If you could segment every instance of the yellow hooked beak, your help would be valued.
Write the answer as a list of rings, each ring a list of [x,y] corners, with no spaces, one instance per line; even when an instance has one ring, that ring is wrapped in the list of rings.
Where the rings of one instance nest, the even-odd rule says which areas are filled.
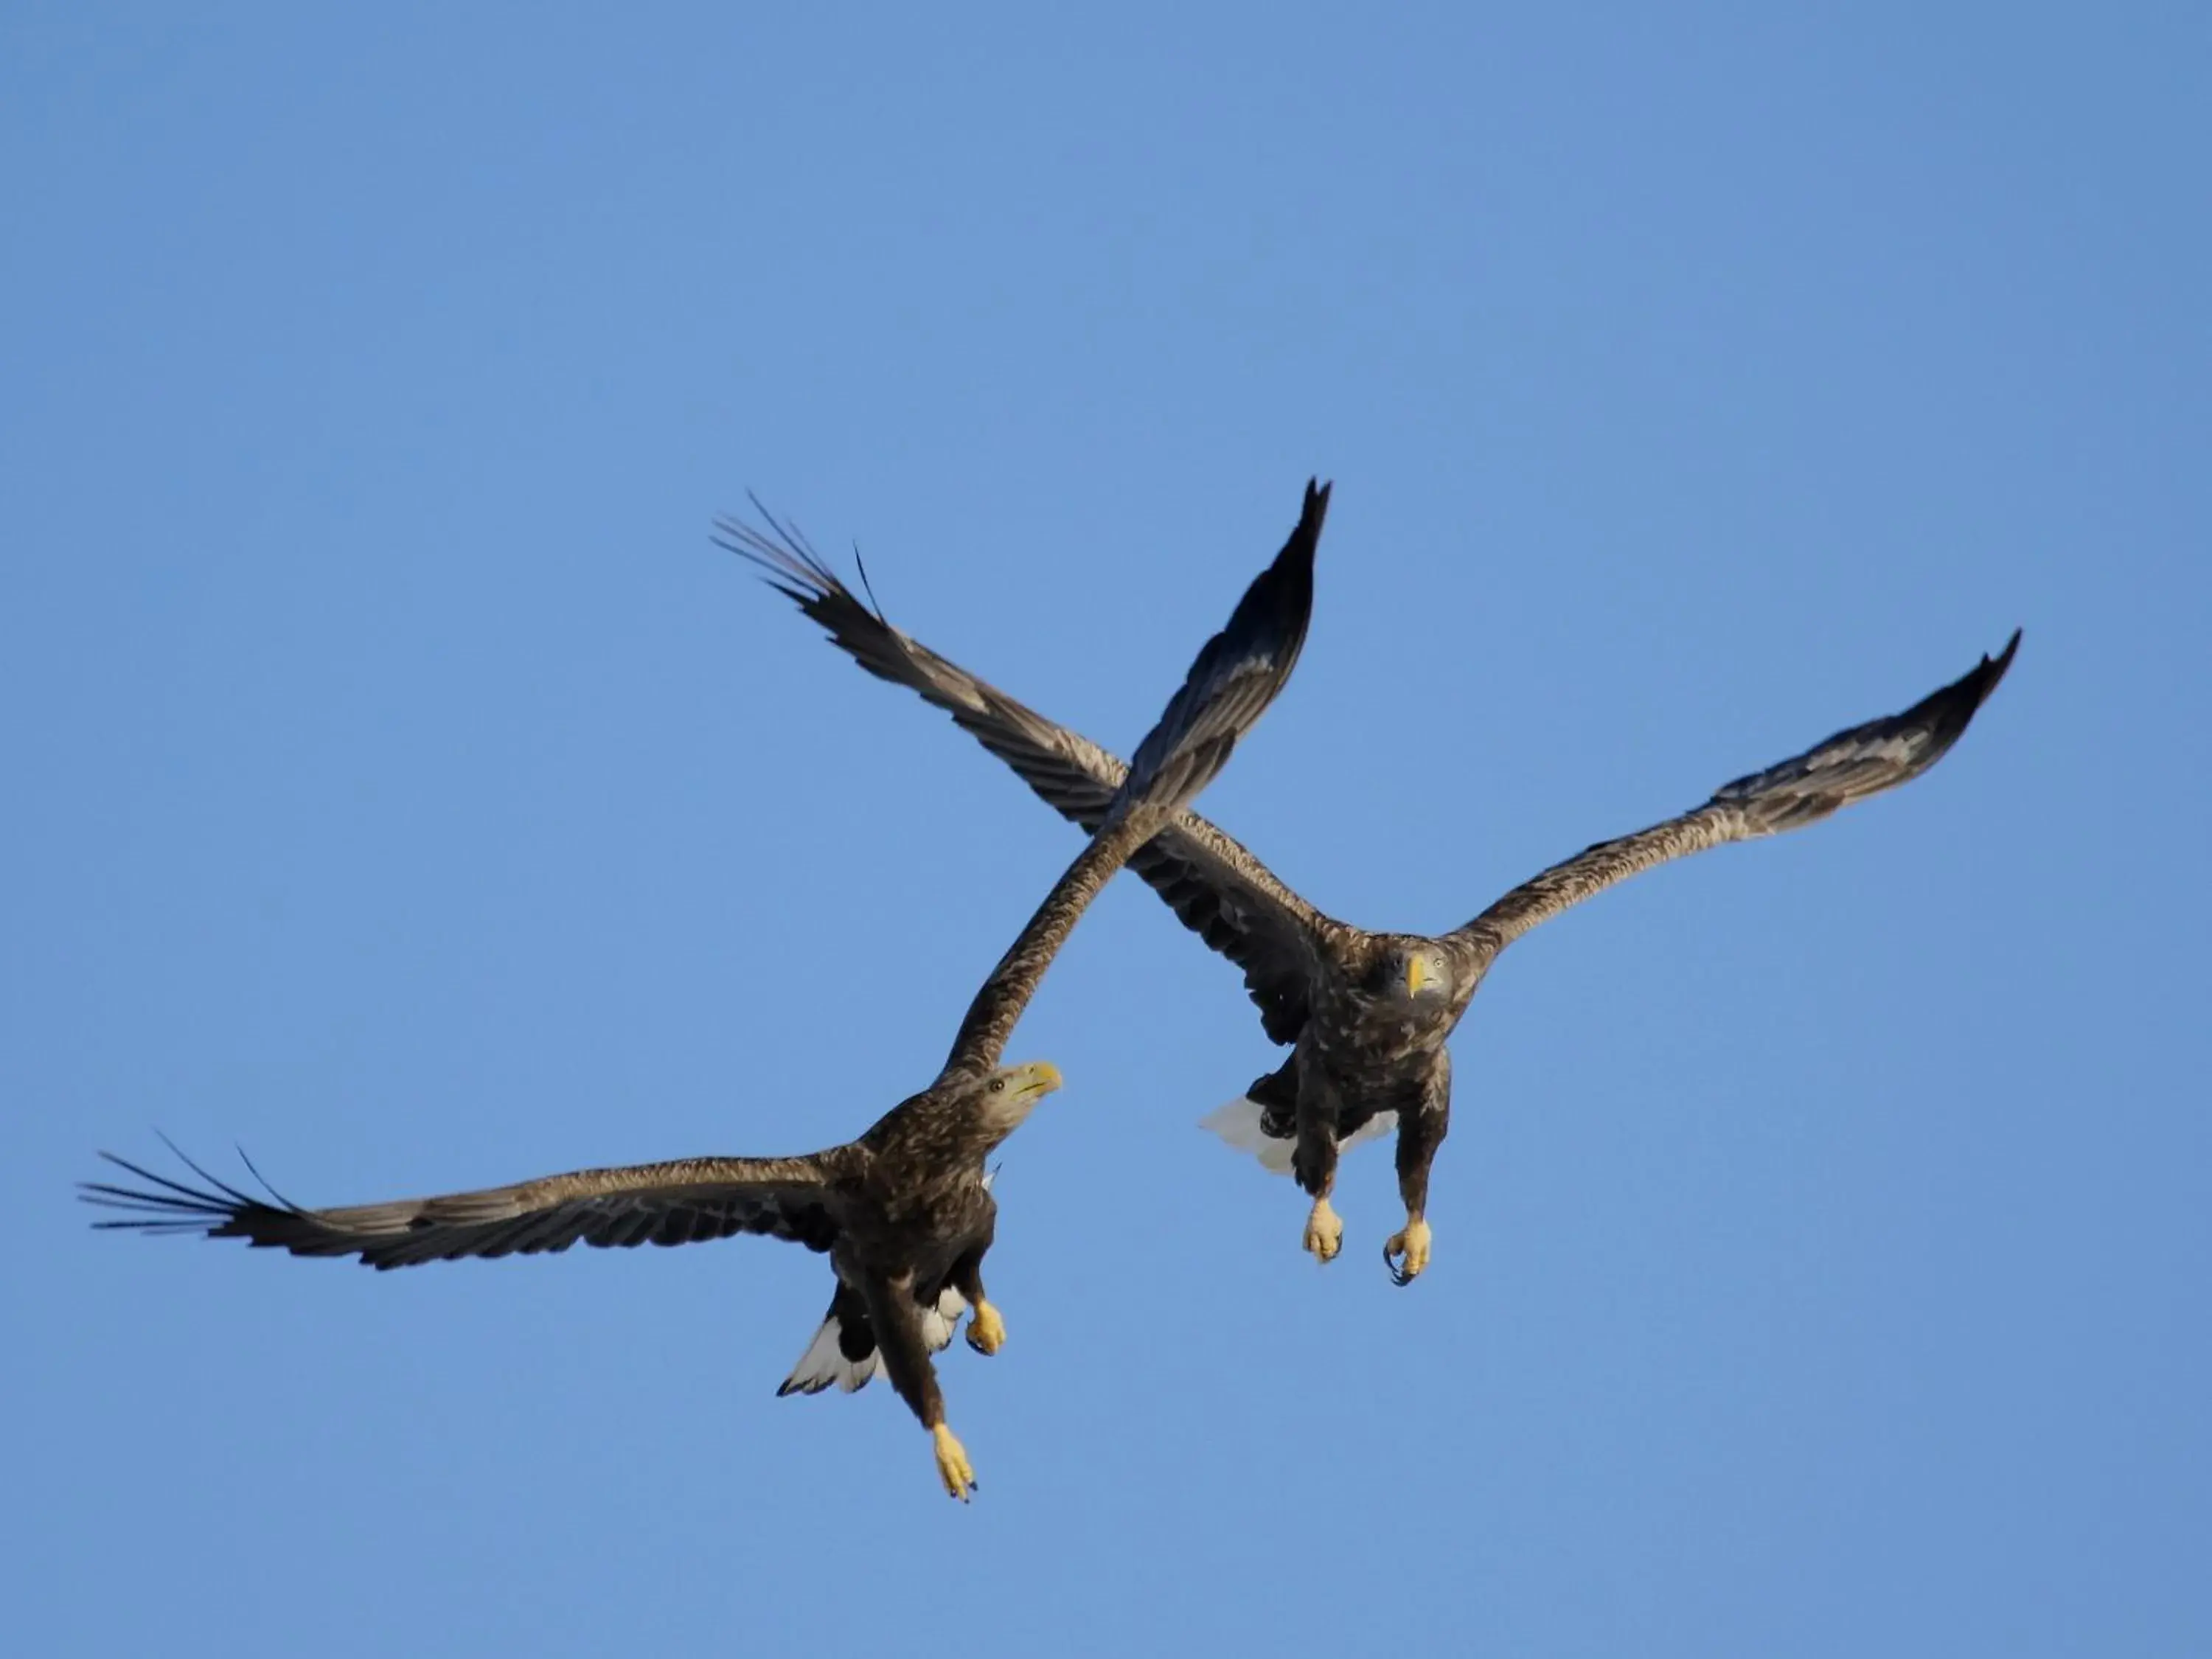
[[[1050,1063],[1040,1061],[1030,1064],[1022,1068],[1025,1074],[1018,1086],[1024,1095],[1035,1097],[1056,1091],[1062,1086],[1063,1079],[1059,1069]]]
[[[1417,954],[1409,957],[1407,973],[1407,984],[1409,995],[1417,997],[1431,975],[1424,956]]]

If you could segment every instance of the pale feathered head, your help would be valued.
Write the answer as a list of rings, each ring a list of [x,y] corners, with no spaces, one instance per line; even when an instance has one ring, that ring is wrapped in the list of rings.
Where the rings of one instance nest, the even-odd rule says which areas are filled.
[[[1041,1061],[1002,1067],[989,1073],[975,1085],[976,1097],[982,1105],[984,1118],[995,1137],[1003,1138],[1022,1124],[1043,1097],[1062,1086],[1061,1074],[1051,1063]]]

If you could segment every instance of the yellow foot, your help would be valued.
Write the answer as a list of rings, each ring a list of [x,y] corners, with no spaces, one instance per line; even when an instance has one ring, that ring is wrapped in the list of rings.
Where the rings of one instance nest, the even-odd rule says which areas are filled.
[[[1341,1249],[1342,1224],[1326,1198],[1316,1200],[1305,1228],[1302,1247],[1323,1265],[1333,1260]]]
[[[1389,1237],[1384,1244],[1384,1257],[1395,1283],[1401,1287],[1410,1284],[1429,1264],[1431,1249],[1431,1231],[1424,1218],[1409,1218],[1404,1231]]]
[[[966,1334],[967,1343],[978,1352],[988,1356],[995,1354],[1004,1345],[1006,1334],[1004,1322],[996,1308],[987,1301],[979,1301],[975,1304]]]
[[[974,1473],[961,1443],[945,1424],[940,1423],[932,1429],[936,1464],[941,1480],[949,1495],[964,1503],[977,1486]]]

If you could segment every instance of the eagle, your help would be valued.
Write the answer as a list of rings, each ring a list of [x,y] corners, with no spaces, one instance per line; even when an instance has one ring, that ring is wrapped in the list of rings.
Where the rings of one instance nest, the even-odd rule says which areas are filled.
[[[1800,828],[1919,775],[1946,755],[2007,672],[2021,638],[2017,629],[2002,652],[1899,714],[1844,729],[1799,755],[1723,785],[1699,806],[1626,836],[1597,843],[1516,887],[1464,925],[1438,936],[1364,930],[1322,914],[1213,823],[1188,811],[1132,857],[1131,866],[1193,932],[1240,969],[1267,1038],[1292,1050],[1286,1060],[1202,1122],[1273,1172],[1291,1174],[1311,1200],[1302,1247],[1323,1264],[1340,1254],[1343,1224],[1329,1202],[1340,1150],[1394,1131],[1404,1227],[1384,1241],[1383,1260],[1395,1284],[1408,1285],[1431,1262],[1433,1237],[1427,1214],[1431,1168],[1449,1126],[1450,1036],[1486,975],[1508,945],[1540,923],[1641,871],[1715,847]],[[797,605],[863,668],[943,709],[1064,817],[1088,830],[1104,822],[1126,773],[1121,760],[890,626],[805,550],[757,526],[726,519],[719,527],[722,545],[780,574]]]
[[[880,1371],[932,1436],[937,1472],[947,1493],[964,1502],[977,1485],[965,1449],[949,1428],[933,1360],[965,1312],[969,1345],[987,1356],[1000,1350],[1006,1327],[986,1291],[981,1265],[994,1243],[996,1210],[985,1162],[1062,1080],[1050,1063],[1001,1064],[1007,1039],[1077,920],[1115,871],[1210,781],[1286,682],[1303,646],[1311,609],[1313,565],[1330,489],[1310,483],[1298,522],[1276,560],[1249,586],[1224,630],[1207,642],[1103,810],[1095,835],[1052,889],[975,996],[938,1076],[850,1142],[801,1157],[702,1158],[575,1171],[478,1191],[314,1211],[239,1190],[177,1153],[202,1185],[167,1176],[108,1152],[100,1155],[143,1184],[80,1183],[86,1200],[125,1212],[97,1226],[239,1239],[302,1256],[354,1257],[380,1271],[436,1261],[562,1251],[579,1241],[592,1246],[675,1245],[750,1232],[788,1240],[829,1255],[836,1285],[824,1321],[778,1394],[818,1392],[834,1381],[850,1392]]]

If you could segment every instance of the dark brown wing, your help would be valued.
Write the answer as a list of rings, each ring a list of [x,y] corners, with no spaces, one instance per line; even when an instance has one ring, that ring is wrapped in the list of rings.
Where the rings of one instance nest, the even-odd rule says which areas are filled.
[[[1723,786],[1704,806],[1627,836],[1596,844],[1516,888],[1449,938],[1486,962],[1531,927],[1638,872],[1710,848],[1793,830],[1823,819],[1845,805],[1893,788],[1929,769],[1953,746],[2007,672],[2021,641],[2017,629],[2002,651],[1903,713],[1838,732],[1805,753]]]
[[[986,1071],[997,1066],[1007,1038],[1076,921],[1111,876],[1218,773],[1234,748],[1284,687],[1302,649],[1311,611],[1313,562],[1328,490],[1310,485],[1301,526],[1273,562],[1249,586],[1224,629],[1206,643],[1158,721],[1137,746],[1134,760],[1106,811],[1103,826],[1054,886],[972,1001],[946,1063],[946,1073]]]
[[[1304,647],[1312,611],[1314,565],[1331,487],[1308,481],[1299,521],[1273,562],[1247,588],[1224,628],[1203,645],[1185,679],[1152,730],[1139,742],[1109,817],[1117,807],[1156,809],[1163,820],[1179,811],[1218,775],[1233,749],[1286,684]]]
[[[178,1152],[204,1186],[170,1179],[108,1152],[100,1155],[147,1185],[80,1184],[85,1201],[127,1213],[94,1224],[102,1228],[245,1238],[252,1246],[281,1248],[301,1256],[356,1256],[382,1270],[443,1260],[558,1251],[580,1241],[592,1246],[674,1245],[748,1232],[781,1237],[825,1252],[839,1234],[828,1188],[855,1149],[842,1147],[811,1157],[768,1159],[706,1158],[573,1172],[495,1188],[327,1210],[304,1210],[272,1194],[266,1202],[222,1182]]]
[[[796,529],[775,520],[756,502],[766,530],[733,519],[720,522],[718,542],[767,569],[772,581],[868,672],[909,689],[944,710],[1065,817],[1092,834],[1101,827],[1128,768],[1085,737],[1051,721],[894,628],[846,587]],[[1338,927],[1282,884],[1247,849],[1206,820],[1187,811],[1129,860],[1130,866],[1206,943],[1239,965],[1271,1039],[1289,1043],[1302,1028],[1322,938]],[[1310,485],[1304,512],[1285,551],[1318,535],[1328,494]]]

